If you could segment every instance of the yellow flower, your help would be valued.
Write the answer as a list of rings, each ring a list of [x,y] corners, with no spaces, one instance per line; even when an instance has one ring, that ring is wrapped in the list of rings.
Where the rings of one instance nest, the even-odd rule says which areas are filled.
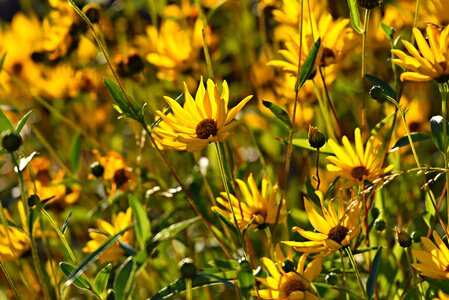
[[[156,112],[169,127],[167,129],[157,126],[153,129],[154,137],[163,148],[170,149],[193,151],[198,151],[206,147],[209,143],[223,141],[227,139],[232,128],[236,126],[238,122],[231,122],[237,114],[253,96],[248,96],[241,101],[234,107],[228,110],[229,96],[229,90],[226,80],[222,84],[222,94],[220,95],[217,87],[211,79],[207,80],[207,89],[206,91],[202,78],[194,99],[190,94],[185,83],[184,86],[185,102],[183,107],[173,99],[169,97],[164,97],[174,113],[167,115],[160,111]]]
[[[324,256],[328,256],[336,251],[349,246],[351,240],[357,236],[361,230],[360,223],[360,214],[362,205],[359,200],[352,201],[346,209],[343,201],[340,197],[337,201],[338,210],[336,211],[333,205],[334,199],[330,200],[328,208],[325,207],[322,193],[317,191],[316,193],[320,199],[321,207],[323,216],[319,215],[308,199],[304,198],[304,205],[310,222],[317,231],[307,231],[299,227],[293,227],[297,232],[310,241],[302,242],[286,241],[282,242],[293,247],[297,252],[314,253],[320,253]]]
[[[438,298],[432,298],[432,300],[449,300],[449,295],[445,293],[441,290],[439,290],[438,293]]]
[[[278,185],[271,186],[267,175],[262,179],[261,190],[260,192],[258,188],[252,173],[248,176],[247,183],[239,179],[236,180],[239,188],[239,194],[242,199],[239,205],[239,201],[235,195],[230,194],[231,201],[239,227],[244,228],[248,223],[252,222],[251,227],[256,227],[261,229],[270,224],[274,224],[275,221],[279,203],[278,196]],[[220,192],[221,197],[217,197],[217,201],[224,209],[215,206],[211,209],[220,213],[230,220],[233,220],[226,192]],[[283,199],[282,204],[283,208],[281,209],[278,222],[283,222],[286,216],[285,205],[285,199]]]
[[[335,154],[337,156],[330,156],[326,157],[332,164],[327,164],[327,170],[334,173],[339,176],[346,179],[351,183],[357,184],[362,183],[366,180],[372,181],[385,173],[389,172],[393,168],[393,164],[385,168],[382,168],[381,161],[378,157],[379,151],[382,143],[374,136],[370,137],[365,147],[363,146],[360,129],[356,127],[355,132],[355,152],[353,147],[346,136],[342,137],[343,147],[339,146],[334,140],[330,139],[328,140],[328,144]]]
[[[6,228],[0,223],[0,256],[3,262],[6,262],[18,257],[30,248],[30,241],[27,234],[23,231],[18,228],[11,225]]]
[[[126,212],[120,212],[112,217],[112,224],[103,220],[97,220],[97,224],[98,230],[88,232],[91,239],[82,250],[87,253],[90,253],[98,249],[101,245],[105,243],[108,238],[116,234],[127,227],[132,224],[132,211],[129,207]],[[100,255],[100,263],[115,261],[121,257],[125,252],[118,242],[116,242]],[[123,234],[119,239],[123,244],[131,245],[134,240],[134,234],[131,228]]]
[[[276,263],[269,258],[263,257],[261,260],[266,269],[269,273],[269,276],[265,278],[257,277],[257,281],[261,282],[268,289],[261,289],[252,292],[252,296],[257,296],[263,299],[283,299],[288,300],[313,299],[319,299],[319,297],[312,293],[310,290],[311,283],[318,277],[322,269],[322,260],[318,258],[311,261],[305,269],[305,264],[307,259],[307,255],[302,255],[299,260],[296,271],[292,265],[292,270],[284,270],[283,265],[286,260],[279,247],[277,247],[274,254],[275,256]],[[290,257],[289,261],[292,263]]]
[[[413,81],[429,81],[433,79],[441,83],[445,82],[449,80],[449,69],[448,65],[449,59],[449,53],[448,49],[449,41],[449,26],[447,26],[441,33],[431,26],[427,26],[426,30],[428,42],[418,28],[413,28],[413,34],[417,44],[418,49],[409,42],[404,40],[401,41],[411,55],[408,55],[397,48],[390,51],[398,57],[398,58],[393,59],[392,62],[409,70],[402,73],[400,77],[402,81],[408,80]]]
[[[421,237],[421,240],[426,250],[412,250],[413,255],[417,258],[418,263],[413,263],[412,265],[420,274],[420,275],[436,279],[449,279],[449,250],[440,237],[436,231],[433,231],[433,236],[435,241],[435,245],[428,237]]]

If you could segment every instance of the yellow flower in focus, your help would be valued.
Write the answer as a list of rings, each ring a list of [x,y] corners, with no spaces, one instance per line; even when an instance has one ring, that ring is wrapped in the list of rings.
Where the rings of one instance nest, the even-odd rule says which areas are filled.
[[[328,141],[328,145],[333,151],[335,155],[326,157],[332,164],[327,164],[327,170],[343,178],[347,179],[349,183],[358,184],[362,183],[366,180],[371,181],[392,170],[393,164],[385,168],[382,168],[381,161],[378,157],[379,151],[381,146],[381,142],[377,138],[373,136],[368,140],[365,147],[363,146],[360,128],[355,128],[355,150],[345,135],[342,139],[343,147],[337,144],[334,140],[330,139]]]
[[[263,299],[273,299],[296,300],[306,299],[310,300],[321,299],[310,290],[311,283],[320,275],[322,268],[322,260],[318,258],[313,260],[307,264],[307,268],[305,265],[307,259],[307,255],[302,255],[299,260],[296,269],[292,268],[292,270],[284,270],[283,265],[286,260],[279,247],[277,247],[274,254],[276,262],[272,261],[270,258],[264,257],[261,260],[269,274],[267,278],[256,277],[257,281],[258,281],[268,288],[252,292],[252,296],[257,296]],[[290,257],[289,262],[293,264]]]
[[[413,268],[414,268],[423,276],[432,278],[437,279],[442,279],[446,280],[449,279],[449,250],[442,240],[437,232],[433,230],[433,236],[435,241],[435,245],[428,237],[421,237],[421,240],[424,246],[425,250],[417,250],[413,249],[412,252],[416,259],[417,259],[418,263],[412,263]]]
[[[235,195],[230,194],[231,201],[239,227],[243,229],[247,224],[251,222],[251,227],[262,229],[269,225],[275,223],[279,204],[278,189],[278,185],[271,186],[267,175],[263,177],[260,192],[252,174],[250,174],[247,179],[247,183],[239,179],[236,179],[239,188],[238,192],[242,199],[240,202]],[[216,211],[233,221],[233,219],[229,205],[227,194],[224,192],[220,192],[221,197],[216,199],[219,204],[224,207],[223,209],[216,206],[212,207],[212,210]],[[286,215],[285,204],[285,199],[282,199],[282,207],[280,213],[278,222],[281,223],[285,220]]]
[[[227,139],[231,131],[238,123],[232,121],[237,114],[253,96],[248,96],[242,100],[234,107],[228,110],[229,98],[229,90],[226,80],[222,84],[222,92],[220,96],[217,85],[211,80],[207,80],[207,91],[204,85],[202,78],[201,80],[194,99],[190,94],[185,83],[184,84],[185,103],[183,107],[175,100],[167,96],[163,97],[174,112],[167,115],[160,111],[156,112],[168,126],[156,126],[153,130],[153,136],[164,149],[186,150],[191,152],[200,150],[206,147],[209,143],[223,141]]]
[[[103,220],[97,220],[97,230],[88,232],[91,239],[82,250],[87,253],[95,252],[101,245],[105,243],[108,238],[116,234],[132,224],[132,209],[128,208],[125,212],[120,212],[112,217],[112,224]],[[125,252],[118,241],[105,251],[102,253],[99,259],[100,263],[104,263],[118,260]],[[134,233],[132,229],[128,229],[119,239],[123,244],[132,245],[134,238]]]
[[[307,231],[299,227],[293,227],[300,235],[309,240],[304,242],[288,241],[282,242],[293,247],[297,252],[312,253],[319,253],[323,256],[328,256],[336,251],[349,246],[350,242],[361,232],[360,221],[360,216],[362,204],[360,201],[356,200],[350,203],[346,209],[342,198],[337,199],[337,211],[333,206],[334,199],[330,200],[328,208],[325,207],[324,200],[321,192],[316,192],[320,200],[322,212],[322,217],[315,209],[310,202],[304,197],[304,204],[309,220],[315,231]]]
[[[449,26],[446,26],[442,32],[438,32],[434,27],[429,25],[426,29],[427,37],[427,41],[419,29],[413,27],[413,34],[417,44],[418,49],[409,42],[404,40],[401,41],[410,54],[410,56],[398,49],[392,49],[391,52],[399,58],[392,59],[392,62],[404,68],[409,70],[402,73],[400,79],[403,81],[407,80],[412,81],[429,81],[433,79],[440,83],[448,82],[449,78],[449,69],[448,65],[449,59],[449,52],[448,48],[449,44]]]

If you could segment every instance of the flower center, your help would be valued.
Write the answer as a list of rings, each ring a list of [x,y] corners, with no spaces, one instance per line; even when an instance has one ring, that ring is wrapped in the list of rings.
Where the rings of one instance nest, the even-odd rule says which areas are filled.
[[[351,173],[352,177],[353,177],[358,180],[362,180],[364,176],[368,176],[370,171],[363,166],[359,166],[354,168],[353,169]]]
[[[125,184],[129,179],[124,168],[115,171],[113,178],[114,183],[118,186],[116,187],[119,188]]]
[[[289,296],[291,294],[296,291],[305,291],[306,287],[303,281],[299,276],[292,272],[290,272],[286,274],[286,281],[282,284],[280,288],[281,292],[281,295]]]
[[[214,136],[216,135],[218,130],[216,121],[212,119],[203,119],[196,127],[196,133],[198,138],[203,139],[208,139],[211,135]]]
[[[323,48],[323,52],[321,60],[321,66],[328,66],[335,63],[335,60],[336,56],[333,50],[329,48],[325,47]]]
[[[17,76],[21,75],[23,68],[23,64],[20,62],[15,62],[12,66],[12,73]]]
[[[339,245],[343,241],[349,231],[347,228],[338,224],[338,225],[334,227],[330,230],[328,234],[328,238],[338,243]]]

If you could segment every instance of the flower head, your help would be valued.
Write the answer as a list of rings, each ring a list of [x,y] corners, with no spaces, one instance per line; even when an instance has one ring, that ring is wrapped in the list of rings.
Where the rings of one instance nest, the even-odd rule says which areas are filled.
[[[237,221],[240,228],[244,228],[248,223],[252,222],[251,227],[263,228],[269,224],[274,224],[276,220],[276,216],[278,208],[278,185],[276,184],[270,188],[268,177],[266,176],[262,179],[261,192],[258,188],[252,174],[250,174],[247,179],[247,183],[239,179],[236,180],[239,188],[239,192],[243,199],[240,203],[236,196],[230,195],[231,204],[233,205],[234,210]],[[221,197],[217,197],[217,202],[226,209],[224,209],[214,206],[213,210],[220,213],[229,219],[232,220],[231,210],[229,206],[229,202],[224,199],[228,198],[226,193],[222,191]],[[285,201],[283,198],[281,206],[285,209],[281,209],[278,222],[282,222],[286,216],[285,207]]]
[[[97,224],[98,230],[89,231],[90,240],[83,249],[84,252],[89,253],[96,251],[101,245],[105,243],[108,238],[118,233],[127,227],[132,224],[132,209],[128,208],[125,212],[120,212],[112,217],[112,223],[102,220],[97,220]],[[99,259],[101,263],[114,261],[120,258],[125,252],[118,241],[101,254]],[[134,238],[134,232],[130,229],[123,234],[119,239],[120,242],[129,245],[133,244]]]
[[[418,262],[411,265],[423,276],[424,276],[436,279],[449,279],[449,250],[440,237],[436,231],[433,231],[433,236],[435,241],[435,245],[428,237],[421,237],[421,240],[426,250],[417,250],[413,249],[412,252]]]
[[[269,276],[265,278],[255,278],[268,288],[252,292],[253,295],[257,295],[262,299],[316,299],[320,298],[310,291],[310,285],[321,272],[322,266],[322,260],[318,258],[313,260],[305,267],[307,255],[302,255],[300,258],[296,269],[288,270],[283,267],[286,260],[279,247],[277,247],[274,254],[275,256],[276,263],[269,258],[265,257],[261,259],[264,266],[269,273]]]
[[[4,262],[6,262],[18,257],[23,253],[27,251],[30,247],[30,241],[28,235],[23,231],[11,225],[5,228],[3,224],[0,224],[0,256]]]
[[[433,79],[441,83],[445,82],[449,80],[449,52],[448,48],[449,44],[449,25],[441,32],[439,32],[431,26],[427,26],[426,30],[427,36],[427,41],[419,29],[413,27],[413,34],[417,44],[418,49],[409,42],[404,40],[401,41],[411,55],[409,55],[398,49],[391,50],[398,58],[393,59],[392,62],[409,70],[402,73],[400,77],[402,81],[408,80],[411,81],[429,81]]]
[[[355,152],[353,147],[346,136],[342,137],[343,147],[339,145],[333,140],[329,138],[328,143],[336,156],[328,156],[327,158],[332,164],[327,164],[327,170],[347,179],[352,183],[358,184],[366,180],[371,181],[390,171],[394,167],[391,165],[385,168],[382,168],[381,162],[378,158],[381,142],[374,137],[370,138],[364,148],[362,141],[360,129],[356,127],[355,132]]]
[[[353,238],[357,236],[361,229],[359,220],[362,204],[358,200],[352,201],[346,209],[343,201],[340,197],[337,204],[338,208],[336,211],[333,205],[334,199],[331,200],[327,208],[325,207],[322,193],[317,191],[316,193],[320,199],[322,215],[319,215],[308,199],[304,198],[304,205],[310,222],[317,232],[313,231],[307,231],[299,227],[293,227],[297,232],[309,241],[302,242],[288,241],[282,242],[293,247],[297,252],[314,253],[320,253],[324,256],[329,255],[338,250],[348,246]]]
[[[194,99],[189,92],[185,83],[184,86],[185,102],[183,107],[175,100],[169,97],[164,97],[174,113],[167,115],[160,111],[156,112],[168,126],[161,127],[157,126],[153,129],[153,136],[159,145],[165,149],[186,150],[191,152],[200,150],[207,146],[209,143],[223,141],[227,139],[232,128],[236,126],[237,122],[231,122],[237,114],[253,96],[248,96],[241,101],[233,108],[228,110],[229,96],[229,89],[226,81],[223,81],[221,96],[216,85],[210,78],[207,82],[207,91],[204,85],[202,78]]]

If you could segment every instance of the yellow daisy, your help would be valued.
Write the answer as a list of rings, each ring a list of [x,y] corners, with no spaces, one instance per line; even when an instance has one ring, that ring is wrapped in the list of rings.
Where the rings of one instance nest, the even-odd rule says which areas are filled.
[[[239,193],[244,201],[239,201],[235,195],[230,195],[231,201],[239,227],[244,228],[248,223],[252,222],[251,227],[263,228],[269,224],[275,224],[276,216],[278,209],[278,190],[278,185],[271,186],[267,175],[262,179],[261,190],[260,192],[252,174],[250,174],[247,179],[247,183],[239,179],[236,180],[239,188]],[[217,201],[224,209],[215,206],[211,209],[225,216],[230,220],[233,220],[230,209],[227,194],[223,192],[220,193],[221,197],[217,197]],[[283,208],[280,213],[278,222],[283,222],[286,216],[285,205],[285,199],[283,199],[282,204]]]
[[[361,230],[360,223],[360,215],[362,204],[360,201],[352,201],[346,209],[343,201],[340,197],[337,201],[338,208],[336,211],[333,205],[333,198],[326,209],[323,198],[322,193],[317,191],[316,193],[320,199],[322,215],[319,215],[308,199],[304,198],[304,205],[310,222],[317,231],[307,231],[299,227],[293,227],[300,235],[309,240],[304,242],[288,241],[282,242],[293,247],[297,252],[314,253],[320,253],[324,256],[328,256],[336,251],[349,246],[351,240],[357,236]]]
[[[418,49],[409,42],[404,40],[401,41],[411,55],[409,55],[398,49],[391,50],[398,58],[393,59],[392,62],[408,70],[402,73],[400,77],[402,81],[408,80],[413,81],[429,81],[433,79],[441,83],[447,82],[449,79],[449,66],[448,68],[449,56],[448,46],[449,44],[449,26],[446,26],[444,30],[440,32],[432,26],[427,26],[426,30],[427,36],[427,41],[419,29],[413,27],[413,34],[417,44]]]
[[[337,175],[342,177],[355,184],[362,183],[366,180],[371,181],[390,171],[393,167],[393,164],[385,168],[382,168],[381,161],[378,157],[379,151],[382,143],[374,136],[370,137],[365,147],[363,146],[360,128],[355,128],[355,152],[353,147],[346,136],[342,137],[343,147],[337,144],[334,140],[330,139],[328,140],[328,144],[335,154],[337,156],[330,156],[326,157],[332,164],[327,164],[327,170],[333,172]]]
[[[433,231],[433,236],[435,241],[435,245],[428,237],[421,237],[421,240],[426,250],[412,250],[413,255],[414,255],[418,262],[411,265],[423,276],[424,276],[436,279],[449,279],[449,250],[440,237],[436,231]]]
[[[108,238],[116,234],[127,227],[132,224],[132,209],[128,208],[125,212],[120,212],[112,217],[112,223],[102,220],[97,220],[98,230],[90,231],[89,235],[91,239],[82,250],[87,253],[90,253],[97,250],[101,245],[105,243]],[[101,255],[99,259],[101,264],[102,263],[118,260],[125,252],[117,241],[115,244],[111,246],[105,251]],[[134,238],[134,233],[132,229],[130,229],[123,234],[119,239],[123,244],[132,245]]]
[[[30,241],[28,235],[23,231],[13,225],[9,225],[6,229],[3,224],[0,224],[0,256],[4,263],[18,257],[25,252],[30,248]]]
[[[226,80],[222,84],[222,92],[220,97],[218,88],[211,79],[207,80],[207,89],[206,91],[202,78],[194,99],[190,94],[185,83],[184,84],[185,103],[183,107],[175,100],[169,97],[164,97],[174,113],[167,115],[160,111],[156,112],[169,127],[168,129],[157,126],[152,130],[157,132],[153,136],[163,148],[171,149],[192,151],[198,151],[202,149],[212,142],[217,142],[226,140],[230,134],[230,130],[237,125],[237,122],[231,122],[237,114],[253,96],[248,96],[241,101],[233,108],[228,110],[229,96],[229,90]]]
[[[305,267],[307,255],[302,255],[299,260],[296,270],[292,267],[292,271],[282,267],[286,260],[279,247],[277,247],[274,254],[276,262],[272,261],[270,258],[264,257],[261,260],[266,269],[269,273],[269,276],[265,278],[257,277],[256,280],[260,282],[268,288],[252,292],[253,296],[257,296],[262,299],[283,299],[288,300],[313,299],[321,299],[310,290],[311,283],[318,277],[322,269],[322,260],[319,258],[313,260]]]

